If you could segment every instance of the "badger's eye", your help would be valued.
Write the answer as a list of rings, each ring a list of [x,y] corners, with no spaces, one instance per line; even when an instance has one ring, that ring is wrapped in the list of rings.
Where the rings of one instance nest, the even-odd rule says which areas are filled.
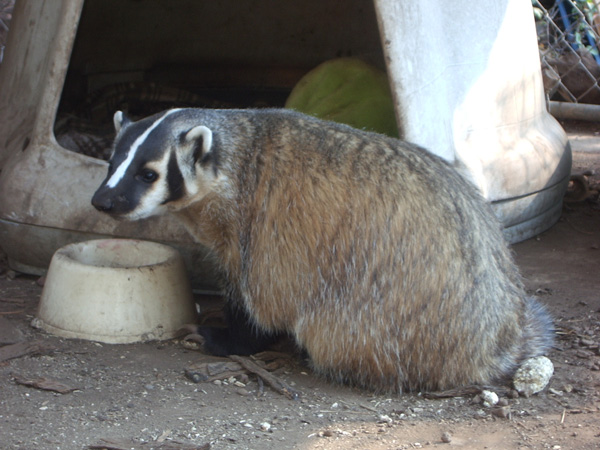
[[[155,182],[158,178],[158,174],[154,171],[150,169],[143,169],[138,176],[139,177],[137,178],[146,183],[151,183]]]

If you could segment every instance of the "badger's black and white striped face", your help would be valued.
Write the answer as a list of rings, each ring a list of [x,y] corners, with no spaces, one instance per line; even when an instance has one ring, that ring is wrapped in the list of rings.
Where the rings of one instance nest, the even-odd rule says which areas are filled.
[[[134,220],[160,214],[170,209],[175,211],[189,203],[190,198],[197,196],[206,184],[207,178],[216,177],[216,167],[209,168],[212,145],[212,131],[203,125],[184,125],[190,121],[181,120],[186,110],[173,109],[132,123],[119,110],[114,117],[115,127],[117,131],[113,153],[109,162],[108,175],[92,198],[92,203],[95,208],[119,218]]]

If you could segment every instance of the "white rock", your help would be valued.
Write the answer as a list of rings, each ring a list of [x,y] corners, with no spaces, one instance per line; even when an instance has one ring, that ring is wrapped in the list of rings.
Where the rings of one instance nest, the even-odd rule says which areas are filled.
[[[480,395],[482,399],[482,402],[485,407],[491,407],[497,404],[499,400],[499,399],[498,395],[494,392],[493,391],[483,390]]]
[[[554,371],[554,367],[551,361],[546,356],[540,356],[526,360],[516,372],[513,379],[514,386],[517,391],[526,395],[534,394],[544,389],[547,385]]]
[[[393,419],[392,419],[387,415],[383,415],[383,414],[378,416],[378,423],[385,423],[389,424],[393,423]]]

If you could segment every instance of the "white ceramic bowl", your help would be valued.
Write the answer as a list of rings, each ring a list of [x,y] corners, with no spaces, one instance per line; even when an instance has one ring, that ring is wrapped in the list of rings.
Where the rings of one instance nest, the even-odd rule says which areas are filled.
[[[173,248],[153,242],[123,239],[107,239],[82,242],[68,245],[56,251],[51,261],[42,293],[37,316],[33,324],[53,334],[70,338],[78,338],[108,343],[126,343],[173,338],[180,327],[195,320],[196,312],[190,283],[181,255]]]

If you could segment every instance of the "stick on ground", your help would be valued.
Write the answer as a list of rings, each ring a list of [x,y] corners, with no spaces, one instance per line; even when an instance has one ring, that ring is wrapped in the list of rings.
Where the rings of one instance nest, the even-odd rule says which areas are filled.
[[[294,400],[296,400],[300,398],[301,393],[290,386],[286,383],[260,367],[250,359],[235,355],[230,355],[229,358],[243,366],[247,370],[255,374],[265,381],[274,389],[288,398]]]

